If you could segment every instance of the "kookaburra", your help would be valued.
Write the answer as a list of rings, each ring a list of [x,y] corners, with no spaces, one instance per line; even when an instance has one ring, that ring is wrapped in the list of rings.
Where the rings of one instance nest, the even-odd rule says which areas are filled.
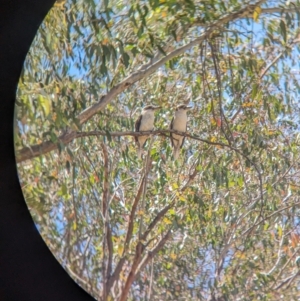
[[[162,107],[158,106],[149,105],[144,107],[138,119],[136,120],[135,125],[135,130],[136,132],[145,131],[152,131],[154,127],[154,111]],[[141,158],[142,150],[143,147],[145,143],[149,136],[145,135],[146,136],[135,136],[135,140],[137,145],[137,154],[139,159]]]
[[[187,128],[187,111],[192,107],[182,104],[176,107],[175,113],[170,125],[170,129],[182,132],[186,132]],[[185,137],[172,133],[170,135],[172,147],[173,147],[173,156],[175,160],[178,159],[181,147],[182,147],[185,139]]]

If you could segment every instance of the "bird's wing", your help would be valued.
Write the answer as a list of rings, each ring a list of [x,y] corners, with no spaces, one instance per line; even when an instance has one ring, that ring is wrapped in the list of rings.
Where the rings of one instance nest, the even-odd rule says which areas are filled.
[[[185,140],[185,136],[183,136],[182,142],[180,148],[182,148]],[[187,124],[186,126],[186,132],[187,130]]]
[[[174,117],[173,117],[170,124],[170,130],[174,129],[173,128]],[[170,133],[170,137],[172,148],[174,145],[173,140],[172,133]]]
[[[139,132],[140,127],[141,123],[142,116],[141,114],[137,120],[136,119],[135,126],[135,131],[138,132]],[[138,136],[135,136],[135,141],[138,142]]]

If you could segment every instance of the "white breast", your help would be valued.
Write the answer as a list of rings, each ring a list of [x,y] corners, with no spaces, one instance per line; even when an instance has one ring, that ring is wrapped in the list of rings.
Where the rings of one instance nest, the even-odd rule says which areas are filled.
[[[142,116],[143,115],[140,127],[140,131],[148,131],[153,129],[154,125],[154,112],[152,111],[145,111],[147,112],[142,112]]]
[[[186,131],[187,117],[186,111],[176,111],[173,123],[173,129],[179,131],[184,132]]]

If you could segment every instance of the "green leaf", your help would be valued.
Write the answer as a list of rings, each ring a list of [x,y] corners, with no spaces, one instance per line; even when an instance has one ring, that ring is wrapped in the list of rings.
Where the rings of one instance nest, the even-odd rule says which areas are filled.
[[[286,28],[286,24],[282,19],[280,22],[281,35],[282,35],[285,42],[287,42],[287,35]]]
[[[253,100],[254,100],[257,94],[258,86],[258,85],[256,82],[254,85],[253,83],[252,90],[252,95],[251,95]]]
[[[123,60],[123,62],[126,68],[129,66],[129,62],[130,58],[128,54],[124,52],[122,56]]]
[[[157,45],[157,47],[162,54],[166,56],[166,53],[163,48],[159,45]]]
[[[42,106],[44,113],[46,117],[49,115],[51,108],[51,101],[47,98],[42,95],[39,95],[38,97],[38,101],[41,106]]]
[[[65,183],[63,183],[61,187],[62,195],[65,195],[63,196],[67,195],[68,191],[67,192],[67,187]]]

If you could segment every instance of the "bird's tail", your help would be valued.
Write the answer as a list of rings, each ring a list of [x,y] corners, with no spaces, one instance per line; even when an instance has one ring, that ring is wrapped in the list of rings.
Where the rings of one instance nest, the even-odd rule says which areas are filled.
[[[137,149],[137,153],[138,159],[141,159],[142,151],[142,150],[139,146]]]
[[[174,146],[173,151],[173,157],[176,161],[178,159],[180,151],[180,148],[175,148]]]

